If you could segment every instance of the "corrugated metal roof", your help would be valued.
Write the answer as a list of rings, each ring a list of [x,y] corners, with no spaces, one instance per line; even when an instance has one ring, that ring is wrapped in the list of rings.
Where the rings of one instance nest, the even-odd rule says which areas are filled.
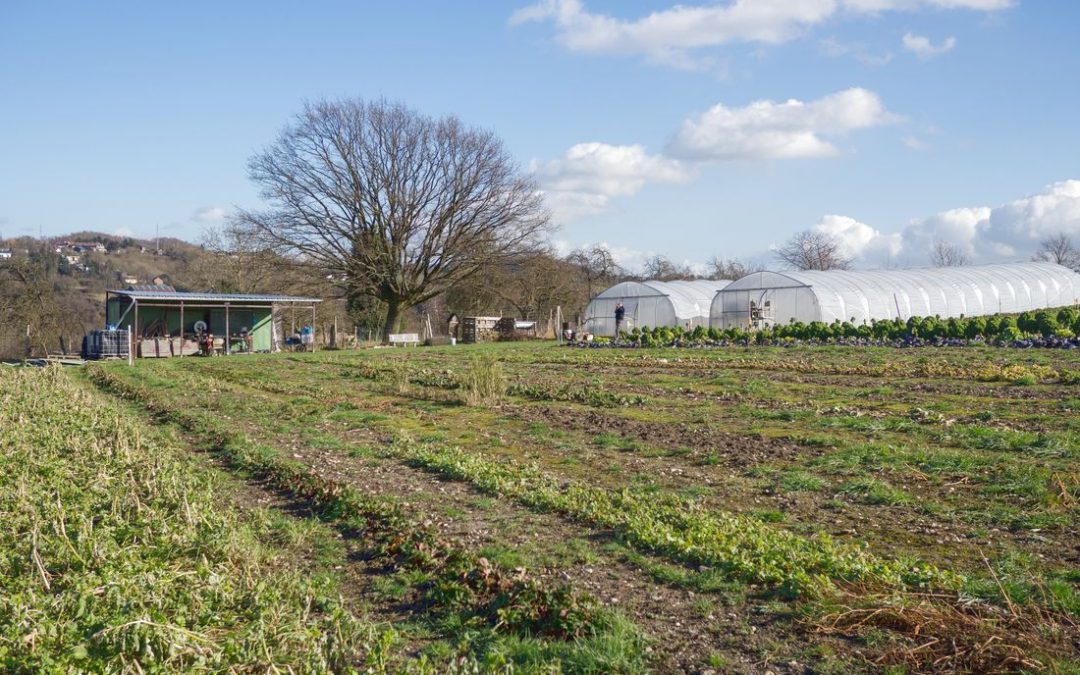
[[[174,287],[170,285],[160,284],[130,284],[126,290],[140,292],[166,292],[175,293],[176,291]]]
[[[282,295],[246,294],[227,294],[207,293],[130,290],[109,290],[108,293],[131,298],[135,300],[164,300],[206,302],[240,302],[263,303],[318,303],[323,300],[317,298]]]

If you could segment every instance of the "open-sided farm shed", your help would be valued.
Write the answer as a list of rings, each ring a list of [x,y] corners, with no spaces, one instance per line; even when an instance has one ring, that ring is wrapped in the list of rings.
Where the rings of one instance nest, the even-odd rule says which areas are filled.
[[[179,340],[177,347],[165,346],[176,355],[191,353],[190,342],[196,335],[196,324],[201,322],[209,333],[222,340],[222,352],[230,353],[239,349],[254,351],[276,351],[282,347],[281,327],[282,311],[300,313],[299,320],[303,323],[314,322],[314,309],[321,299],[280,295],[225,294],[180,292],[169,290],[124,289],[106,291],[106,324],[124,329],[130,324],[137,340],[162,338]]]
[[[943,318],[1010,313],[1073,305],[1080,302],[1080,275],[1064,266],[1043,262],[1028,262],[941,268],[900,269],[864,271],[813,271],[757,272],[737,280],[716,293],[712,306],[710,325],[717,328],[742,327],[765,327],[795,320],[806,323],[817,321],[828,323],[838,320],[860,324],[873,320],[906,319],[913,316],[938,316]]]
[[[622,282],[607,289],[592,299],[586,309],[583,329],[600,336],[615,336],[615,310],[618,303],[622,301],[625,311],[625,330],[637,327],[681,326],[685,327],[708,326],[711,302],[715,294],[731,282],[724,280],[697,280],[693,281],[668,281]]]

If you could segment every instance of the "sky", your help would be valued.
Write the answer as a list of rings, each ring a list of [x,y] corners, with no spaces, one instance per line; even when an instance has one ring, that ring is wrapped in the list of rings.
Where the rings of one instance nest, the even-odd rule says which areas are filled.
[[[0,236],[53,235],[86,229],[139,236],[175,236],[192,240],[223,225],[232,210],[261,205],[246,169],[247,158],[270,143],[307,101],[351,97],[392,99],[430,115],[452,115],[495,132],[542,188],[558,230],[551,237],[558,250],[602,243],[631,269],[653,253],[696,265],[714,256],[769,261],[770,250],[801,229],[829,232],[864,267],[925,265],[936,241],[959,247],[973,262],[1027,259],[1045,236],[1065,231],[1080,240],[1080,136],[1075,127],[1080,101],[1080,3],[1069,0],[691,0],[679,3],[637,0],[510,0],[495,2],[64,2],[0,0]]]

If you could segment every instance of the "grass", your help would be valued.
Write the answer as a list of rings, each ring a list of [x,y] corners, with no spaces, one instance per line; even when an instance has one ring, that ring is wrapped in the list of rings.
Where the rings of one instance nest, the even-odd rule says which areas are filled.
[[[526,655],[519,658],[529,667],[544,670],[572,665],[589,671],[638,672],[644,665],[646,652],[641,648],[642,638],[620,616],[597,605],[590,596],[578,594],[566,585],[548,585],[440,538],[435,530],[413,521],[396,499],[369,496],[308,470],[304,465],[286,458],[270,447],[256,444],[228,428],[218,417],[169,407],[148,390],[95,367],[89,376],[107,391],[135,400],[194,435],[205,449],[216,453],[233,467],[268,480],[278,488],[317,504],[322,517],[338,524],[343,531],[361,532],[376,543],[375,556],[385,558],[399,573],[376,584],[376,591],[384,598],[397,601],[410,594],[417,594],[427,613],[446,626],[456,626],[455,640],[467,637],[478,642],[471,650],[480,663],[500,665],[499,656],[506,649]]]
[[[498,403],[506,393],[506,383],[501,364],[489,355],[484,355],[473,358],[466,373],[464,385],[464,400],[468,405],[477,406],[490,405]]]
[[[343,607],[336,577],[322,564],[307,566],[289,554],[312,544],[317,558],[333,560],[339,548],[317,528],[260,512],[248,515],[221,498],[228,486],[212,471],[182,457],[170,438],[147,430],[116,405],[103,402],[76,386],[61,371],[25,369],[0,376],[0,521],[0,663],[5,671],[126,670],[227,670],[240,666],[269,670],[337,671],[387,662],[395,631],[363,621]]]
[[[559,519],[599,538],[575,534],[573,550],[544,557],[521,553],[511,520],[505,525],[506,541],[481,552],[502,569],[527,561],[553,567],[594,565],[603,570],[612,555],[646,572],[654,582],[743,603],[757,596],[793,598],[811,622],[827,613],[827,598],[852,587],[872,589],[873,604],[934,588],[941,612],[960,592],[1007,610],[1076,613],[1078,579],[1070,575],[1066,541],[1080,523],[1076,461],[1080,435],[1075,393],[1050,373],[1077,372],[1076,354],[1052,352],[806,348],[738,350],[577,350],[519,344],[443,349],[150,362],[105,369],[151,391],[160,404],[227,416],[230,430],[257,435],[284,456],[318,451],[327,463],[337,456],[402,471],[421,470],[477,489],[476,503],[526,509],[538,517]],[[525,637],[513,633],[473,640],[502,646],[466,651],[476,657],[524,663],[550,647],[572,663],[565,648],[536,644],[519,650],[510,644]],[[898,626],[842,627],[873,655],[893,653],[906,639]],[[824,647],[806,650],[815,670],[851,668],[848,649],[811,631],[798,639]],[[474,363],[500,369],[505,388],[500,395],[468,398]],[[785,655],[792,636],[771,634],[752,649]],[[439,509],[436,493],[423,506],[456,519],[467,517],[457,509]],[[1009,558],[1009,569],[989,571],[982,558]],[[406,599],[417,596],[425,582],[414,578],[405,585]],[[456,651],[435,639],[428,658]],[[768,615],[787,614],[788,601],[761,609]],[[1012,383],[1030,373],[1039,381],[1020,387]],[[713,642],[714,652],[729,657],[729,645]],[[612,537],[620,541],[618,551],[600,543]],[[707,665],[708,650],[698,655],[697,668]]]

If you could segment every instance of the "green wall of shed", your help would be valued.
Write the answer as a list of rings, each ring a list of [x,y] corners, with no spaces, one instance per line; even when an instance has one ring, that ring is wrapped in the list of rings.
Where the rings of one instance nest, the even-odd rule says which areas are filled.
[[[234,335],[239,334],[241,328],[247,328],[252,337],[252,350],[257,351],[270,351],[272,347],[272,311],[270,307],[251,309],[229,309],[229,329]],[[140,305],[138,313],[138,326],[132,326],[137,336],[141,336],[146,328],[159,319],[164,319],[169,336],[176,336],[180,335],[180,307],[148,307]],[[204,321],[215,336],[225,336],[225,308],[184,308],[184,333],[190,335],[194,334],[194,324],[198,321]],[[106,320],[110,325],[115,323],[128,305],[126,299],[119,302],[110,302],[107,307]],[[135,314],[133,309],[124,318],[124,325],[118,327],[125,328],[129,323],[134,324]]]

